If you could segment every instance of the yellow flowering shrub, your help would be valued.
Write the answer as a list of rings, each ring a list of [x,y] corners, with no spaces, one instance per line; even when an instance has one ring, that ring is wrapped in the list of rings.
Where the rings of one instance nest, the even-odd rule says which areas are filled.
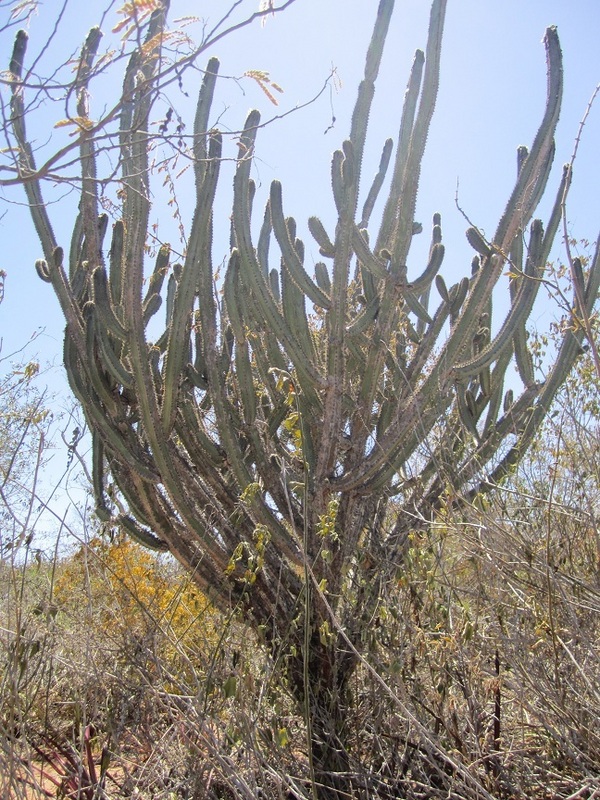
[[[192,661],[196,670],[208,661],[219,639],[220,616],[188,576],[182,572],[169,556],[154,554],[124,535],[111,541],[96,537],[63,562],[56,580],[54,598],[59,608],[68,614],[76,614],[94,634],[119,645],[125,657],[134,649],[143,647],[161,662],[167,673],[181,675],[181,671]]]

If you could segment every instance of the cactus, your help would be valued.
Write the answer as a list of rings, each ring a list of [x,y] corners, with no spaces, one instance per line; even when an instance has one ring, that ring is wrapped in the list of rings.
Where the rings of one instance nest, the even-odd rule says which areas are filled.
[[[458,505],[495,486],[522,456],[579,353],[582,331],[567,332],[548,378],[537,384],[526,337],[526,324],[559,222],[567,172],[558,188],[548,227],[532,216],[549,179],[562,87],[561,53],[555,28],[547,29],[545,40],[549,76],[546,109],[530,151],[520,147],[515,186],[494,236],[488,243],[474,226],[466,234],[476,253],[471,274],[449,289],[444,281],[441,218],[435,214],[428,262],[416,271],[410,256],[412,238],[422,229],[414,217],[421,161],[437,94],[445,0],[433,0],[427,50],[416,54],[405,97],[391,182],[379,228],[373,230],[372,211],[393,155],[389,139],[358,219],[358,210],[368,115],[394,0],[381,0],[348,139],[332,158],[332,191],[338,219],[333,239],[316,216],[307,225],[331,267],[319,262],[312,278],[305,266],[294,219],[284,217],[282,185],[272,184],[258,243],[251,236],[254,188],[250,175],[260,122],[258,111],[250,111],[240,138],[232,208],[232,244],[220,306],[214,286],[212,256],[213,205],[223,144],[220,132],[208,130],[219,65],[214,57],[208,64],[197,105],[194,133],[196,201],[184,264],[171,267],[169,246],[161,247],[144,297],[150,180],[146,130],[162,65],[153,49],[136,51],[126,70],[121,101],[120,152],[123,191],[122,218],[114,224],[107,264],[102,253],[106,219],[99,218],[93,135],[81,134],[82,199],[72,238],[67,276],[38,181],[26,179],[36,171],[33,151],[27,139],[21,73],[28,37],[18,33],[10,69],[13,74],[12,128],[19,145],[20,167],[44,258],[35,263],[39,276],[54,287],[67,322],[64,356],[69,381],[86,414],[94,439],[94,488],[99,516],[151,547],[171,550],[216,605],[227,607],[235,598],[250,609],[253,623],[267,628],[269,641],[277,648],[297,613],[307,560],[317,585],[327,585],[327,604],[316,590],[304,622],[316,631],[332,612],[348,640],[360,651],[362,629],[377,601],[376,593],[351,589],[349,575],[363,568],[362,585],[376,584],[397,567],[405,534],[430,520],[449,485]],[[326,706],[329,674],[343,687],[357,659],[335,634],[330,642],[316,642],[307,659],[313,700]],[[100,34],[95,28],[82,50],[76,88],[81,115],[86,114],[87,86]],[[270,535],[250,584],[243,561],[231,561],[241,541],[251,548],[257,526]],[[492,295],[507,265],[511,266],[510,309],[504,321],[492,327]],[[348,772],[343,742],[330,751],[324,737],[314,736],[315,763]],[[580,268],[576,273],[590,314],[600,283],[600,256],[597,252],[586,281]],[[323,546],[319,525],[335,501],[335,537],[328,560],[318,558]],[[288,678],[300,701],[305,697],[306,664],[291,657]],[[435,444],[419,462],[419,479],[408,482],[402,477],[435,430]],[[165,331],[150,342],[147,326],[164,299]],[[506,373],[514,359],[523,384],[520,397],[504,387]],[[165,27],[165,10],[154,12],[146,34],[148,42]],[[113,507],[104,490],[108,473],[120,493],[119,507]],[[279,270],[268,256],[272,236],[282,252]],[[356,557],[358,545],[371,555],[360,568]],[[522,238],[531,225],[525,267]],[[430,310],[434,283],[441,302]]]

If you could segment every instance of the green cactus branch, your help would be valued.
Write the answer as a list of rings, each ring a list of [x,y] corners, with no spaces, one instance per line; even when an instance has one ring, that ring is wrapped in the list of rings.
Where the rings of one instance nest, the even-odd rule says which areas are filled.
[[[541,260],[541,254],[543,239],[543,227],[540,220],[535,220],[532,226],[526,267],[520,279],[520,287],[513,300],[509,313],[500,330],[492,342],[480,350],[478,354],[468,361],[456,365],[453,370],[456,379],[473,376],[480,372],[484,367],[488,367],[499,358],[503,348],[512,345],[512,339],[514,330],[519,327],[530,314],[540,284],[539,280],[543,274],[544,264]]]
[[[18,30],[9,67],[12,79],[11,108],[10,122],[18,148],[18,174],[23,183],[33,223],[40,241],[46,262],[51,264],[57,243],[42,194],[40,182],[36,175],[37,169],[32,147],[28,139],[26,127],[26,116],[23,89],[23,70],[29,35],[23,30]]]
[[[222,138],[215,134],[210,137],[208,154],[200,184],[197,180],[197,205],[195,210],[187,255],[177,286],[172,313],[169,323],[167,346],[163,371],[162,421],[165,435],[169,434],[174,422],[180,377],[187,359],[187,354],[192,311],[198,285],[201,286],[201,309],[211,302],[205,294],[208,285],[212,287],[212,262],[210,256],[212,207],[215,196],[222,150]]]

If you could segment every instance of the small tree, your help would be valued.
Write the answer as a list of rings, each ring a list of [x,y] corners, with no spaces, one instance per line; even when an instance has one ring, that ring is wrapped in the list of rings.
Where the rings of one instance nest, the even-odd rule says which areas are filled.
[[[47,435],[52,416],[48,409],[47,398],[35,385],[40,366],[37,361],[11,361],[11,356],[0,356],[0,406],[0,558],[4,557],[25,541],[30,541],[33,535],[33,517],[35,506],[35,495],[48,444]],[[4,272],[0,269],[0,304],[3,298],[4,282]]]
[[[546,381],[537,383],[525,328],[559,223],[570,170],[565,169],[547,225],[533,216],[549,177],[562,92],[561,52],[555,28],[545,31],[548,83],[546,108],[531,149],[519,148],[517,181],[491,241],[471,226],[466,234],[475,251],[470,274],[449,288],[439,273],[444,255],[440,216],[434,214],[428,262],[419,276],[408,275],[406,265],[413,237],[420,229],[414,218],[421,162],[437,93],[446,0],[433,0],[426,52],[417,51],[408,82],[394,159],[392,140],[385,142],[379,170],[360,208],[361,169],[370,107],[394,0],[381,0],[348,138],[332,159],[332,186],[338,221],[331,232],[314,216],[307,223],[324,259],[309,275],[295,221],[285,215],[281,184],[273,181],[258,241],[251,234],[254,188],[250,173],[261,117],[251,110],[239,139],[232,208],[231,250],[220,301],[212,258],[213,203],[222,156],[222,134],[208,125],[219,65],[214,57],[207,65],[197,103],[193,141],[196,204],[184,260],[174,264],[168,244],[160,248],[150,277],[146,270],[150,200],[149,119],[161,82],[174,73],[163,52],[168,4],[158,3],[127,66],[117,108],[121,208],[106,250],[107,216],[100,213],[96,162],[106,130],[92,123],[87,98],[101,32],[93,28],[83,48],[71,90],[76,97],[81,185],[80,204],[68,256],[55,238],[26,131],[26,34],[18,33],[10,68],[13,93],[11,127],[18,167],[45,256],[36,265],[39,276],[54,287],[66,319],[65,363],[71,387],[83,405],[94,440],[93,474],[98,516],[151,547],[171,550],[213,603],[222,608],[237,602],[284,665],[281,676],[305,713],[313,794],[330,797],[360,791],[360,753],[349,753],[346,721],[350,681],[376,610],[381,586],[401,570],[408,533],[428,525],[440,506],[459,508],[493,487],[509,473],[530,444],[554,396],[580,352],[581,330],[566,330]],[[510,310],[502,323],[492,323],[492,292],[509,269]],[[579,289],[591,313],[600,281],[599,251]],[[379,225],[370,218],[390,163],[393,172]],[[515,363],[523,386],[517,397],[505,384],[507,369]],[[165,299],[165,330],[151,337],[149,325]],[[273,237],[282,255],[277,269],[268,250]]]
[[[4,555],[33,532],[30,527],[32,513],[35,507],[35,493],[39,472],[42,467],[46,446],[46,436],[50,415],[45,403],[45,397],[33,386],[39,367],[36,361],[31,361],[25,364],[13,364],[9,372],[0,378],[0,400],[2,407],[0,414],[0,519],[2,523],[2,533],[0,539],[0,553]]]

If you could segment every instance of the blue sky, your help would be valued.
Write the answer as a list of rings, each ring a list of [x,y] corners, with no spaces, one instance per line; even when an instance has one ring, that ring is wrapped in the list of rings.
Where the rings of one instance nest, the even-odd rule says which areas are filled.
[[[600,77],[600,4],[595,0],[502,0],[450,0],[447,13],[440,94],[423,167],[417,217],[424,225],[424,234],[409,255],[409,276],[422,272],[433,212],[441,211],[446,252],[442,273],[450,284],[468,272],[472,253],[464,238],[465,223],[454,204],[458,184],[459,202],[474,223],[491,236],[514,182],[517,145],[531,143],[542,115],[546,88],[546,66],[542,40],[546,25],[557,24],[564,57],[565,95],[557,139],[557,155],[550,187],[557,187],[562,164],[570,159],[579,123]],[[376,0],[296,0],[295,4],[262,27],[257,23],[222,40],[198,61],[203,67],[209,55],[219,56],[223,76],[241,76],[248,69],[264,70],[285,90],[276,109],[252,80],[223,80],[217,87],[213,118],[225,129],[239,129],[249,108],[259,107],[264,119],[289,111],[316,95],[334,67],[340,85],[326,90],[314,104],[274,122],[259,133],[254,176],[258,184],[258,202],[262,206],[272,179],[282,180],[285,213],[295,217],[307,245],[308,265],[320,256],[306,229],[306,218],[314,213],[326,221],[334,219],[329,176],[330,155],[345,138],[377,6]],[[0,308],[0,333],[3,357],[22,346],[37,331],[44,330],[28,353],[58,365],[49,375],[53,386],[62,387],[61,357],[63,321],[50,287],[35,276],[34,261],[42,255],[19,188],[1,188],[0,250],[7,275],[5,298]],[[429,8],[427,0],[397,0],[373,107],[362,183],[367,189],[378,163],[382,144],[389,135],[396,140],[403,95],[415,48],[425,46]],[[600,99],[584,130],[568,207],[570,231],[574,237],[595,240],[600,229],[600,157]],[[79,48],[90,24],[97,22],[106,3],[96,1],[85,4],[73,0],[66,10],[65,22],[40,65],[40,71]],[[76,198],[49,184],[44,189],[59,239],[67,248]],[[51,126],[65,115],[59,104],[46,106],[30,124],[31,135],[49,152],[66,133]],[[226,256],[232,164],[223,166],[215,241],[215,263]],[[230,5],[228,0],[171,0],[170,20],[194,14],[211,22]],[[42,48],[63,0],[45,0],[30,26],[30,57]],[[200,75],[188,72],[183,79],[189,100],[173,85],[167,99],[191,121]],[[159,205],[159,196],[152,216],[165,240],[176,235],[169,209]],[[184,222],[189,224],[194,203],[186,176],[176,186]],[[115,82],[92,88],[92,117],[110,98]],[[0,49],[7,67],[13,36],[0,38]],[[243,0],[238,12],[254,12],[259,0]],[[108,34],[120,2],[108,13],[104,27]],[[200,37],[201,22],[187,28],[189,35]],[[226,155],[235,156],[235,142],[228,142]]]

